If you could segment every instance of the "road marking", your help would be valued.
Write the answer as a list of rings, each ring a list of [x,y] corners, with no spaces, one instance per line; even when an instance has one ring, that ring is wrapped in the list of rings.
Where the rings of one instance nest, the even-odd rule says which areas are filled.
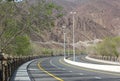
[[[81,75],[85,75],[83,73],[79,73]]]
[[[61,70],[64,68],[57,68]]]
[[[50,60],[50,64],[55,67],[59,69],[65,70],[65,68],[61,68],[58,66],[54,64],[53,64],[52,60]]]
[[[35,71],[39,70],[40,69],[28,68],[28,70]]]
[[[103,79],[100,77],[93,77],[96,79]]]
[[[78,67],[79,66],[75,67],[77,66],[71,66],[71,64],[65,63],[62,62],[62,59],[59,59],[59,62],[64,65],[78,69],[88,71],[100,73],[105,74],[117,76],[120,76],[120,74],[113,73],[109,72],[105,72],[97,70],[90,69],[86,68]]]
[[[73,71],[68,71],[71,72]]]
[[[62,70],[67,70],[64,68],[62,68]]]
[[[38,65],[38,68],[47,74],[59,81],[64,81],[64,80],[50,73],[43,68],[41,67],[40,62],[36,65]]]
[[[54,70],[49,70],[49,72],[64,72],[66,71]]]
[[[55,67],[57,68],[61,68],[59,67],[54,64],[53,64],[52,60],[50,60],[50,64]]]

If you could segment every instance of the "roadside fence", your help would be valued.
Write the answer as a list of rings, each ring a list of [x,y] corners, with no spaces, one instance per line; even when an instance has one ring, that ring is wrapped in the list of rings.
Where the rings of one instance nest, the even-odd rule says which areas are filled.
[[[102,60],[111,61],[116,62],[120,62],[120,57],[111,56],[107,56],[97,55],[89,55],[89,57]]]
[[[0,53],[0,81],[10,81],[10,78],[17,68],[24,63],[33,59],[39,58],[41,56],[13,56],[15,57],[11,56],[7,55],[8,54]]]

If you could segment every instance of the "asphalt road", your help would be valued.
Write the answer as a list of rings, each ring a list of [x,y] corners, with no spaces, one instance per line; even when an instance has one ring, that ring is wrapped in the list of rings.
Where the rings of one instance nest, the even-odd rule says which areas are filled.
[[[64,62],[63,59],[63,57],[49,57],[47,58],[40,58],[40,59],[35,61],[30,64],[29,63],[28,70],[29,76],[30,76],[32,81],[120,81],[120,74],[116,73],[105,72],[101,71],[94,70],[80,67],[74,66]],[[82,60],[82,63],[84,60],[86,59]],[[87,62],[86,60],[85,62]]]

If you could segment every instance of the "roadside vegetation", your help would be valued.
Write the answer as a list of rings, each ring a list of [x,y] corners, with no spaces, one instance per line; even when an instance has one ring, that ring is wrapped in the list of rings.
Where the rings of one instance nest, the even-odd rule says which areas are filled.
[[[96,58],[99,58],[109,60],[113,60],[114,58],[114,60],[119,58],[120,56],[120,37],[118,36],[116,37],[108,37],[106,38],[101,42],[97,44],[93,47],[90,49],[88,53],[92,56]]]
[[[32,41],[33,53],[36,55],[42,55],[40,56],[44,55],[48,56],[52,55],[56,55],[63,54],[63,49],[56,48],[52,47],[54,48],[50,47],[52,48],[45,47],[39,44],[37,44],[33,42]]]
[[[40,0],[36,5],[32,5],[27,2],[28,1],[24,1],[17,3],[13,2],[13,0],[8,0],[4,1],[0,0],[0,50],[5,53],[7,54],[18,55],[25,55],[32,54],[33,48],[31,44],[30,36],[31,32],[33,32],[39,34],[44,30],[50,30],[52,26],[53,28],[54,26],[54,21],[58,18],[62,16],[61,9],[62,11],[62,8],[52,3],[46,3],[45,0]],[[57,13],[53,14],[53,11]]]
[[[120,53],[120,37],[112,37],[114,38],[111,37],[107,38],[106,38],[103,40],[104,41],[96,45],[98,46],[95,47],[97,54],[104,56],[112,56],[119,57]]]

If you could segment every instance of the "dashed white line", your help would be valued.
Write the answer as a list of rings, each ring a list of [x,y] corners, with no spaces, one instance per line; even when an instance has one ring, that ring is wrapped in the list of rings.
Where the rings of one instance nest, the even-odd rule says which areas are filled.
[[[30,68],[27,70],[31,70],[36,71],[40,69],[38,69]]]
[[[59,69],[66,70],[65,68],[61,68],[58,66],[54,64],[53,64],[52,60],[50,60],[50,64],[55,67]]]
[[[68,72],[72,72],[74,71],[70,71]]]
[[[57,69],[61,69],[63,68],[59,68]]]
[[[79,73],[81,75],[85,75],[83,73]]]
[[[96,79],[103,79],[100,77],[93,77]]]
[[[64,68],[62,68],[62,70],[67,70]]]
[[[58,68],[60,68],[51,62],[53,61],[51,60],[50,60],[50,64],[55,67]]]

